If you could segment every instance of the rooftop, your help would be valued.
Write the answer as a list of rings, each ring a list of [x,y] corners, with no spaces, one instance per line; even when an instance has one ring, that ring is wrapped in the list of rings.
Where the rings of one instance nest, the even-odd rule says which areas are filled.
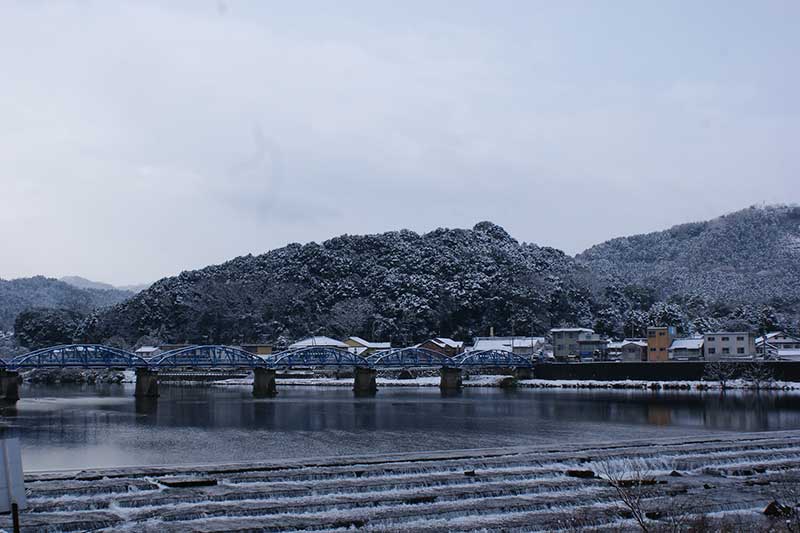
[[[322,346],[342,348],[348,348],[348,346],[344,343],[335,339],[325,336],[315,336],[311,337],[308,337],[294,343],[289,346],[290,349],[303,348],[313,346]]]
[[[678,339],[674,339],[672,343],[669,348],[669,350],[681,349],[685,349],[698,350],[702,348],[704,343],[704,338],[680,338]]]
[[[371,342],[359,337],[355,336],[351,336],[347,339],[354,341],[359,344],[367,348],[382,349],[386,349],[391,348],[391,342]]]

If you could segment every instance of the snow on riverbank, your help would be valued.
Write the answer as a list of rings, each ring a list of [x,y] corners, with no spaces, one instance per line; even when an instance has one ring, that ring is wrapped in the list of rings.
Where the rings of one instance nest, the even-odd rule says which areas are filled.
[[[516,387],[527,388],[558,389],[609,389],[632,390],[678,390],[693,391],[720,390],[719,382],[701,381],[657,381],[635,380],[602,381],[598,380],[557,380],[527,379],[515,381]],[[316,378],[303,378],[277,379],[278,386],[309,386],[352,387],[353,383],[352,378],[338,378],[318,377]],[[440,379],[437,375],[411,379],[377,378],[377,386],[382,387],[438,387]],[[512,378],[506,375],[471,375],[463,380],[463,387],[498,387],[509,386]],[[800,391],[800,383],[794,382],[773,381],[768,383],[761,384],[760,390]],[[252,377],[213,381],[214,385],[253,385]],[[741,380],[734,380],[726,383],[725,388],[729,390],[748,390],[753,388],[751,383]],[[209,384],[213,382],[169,382],[171,384],[193,384],[202,383]]]

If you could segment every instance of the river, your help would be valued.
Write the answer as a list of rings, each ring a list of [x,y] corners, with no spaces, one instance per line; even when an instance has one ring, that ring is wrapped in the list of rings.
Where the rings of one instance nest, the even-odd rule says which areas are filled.
[[[381,388],[374,398],[356,398],[347,387],[280,387],[280,395],[272,399],[253,399],[250,386],[192,386],[161,383],[158,402],[134,401],[132,385],[52,385],[24,384],[16,407],[3,407],[0,422],[4,436],[17,436],[22,440],[24,466],[27,471],[135,465],[213,463],[387,452],[418,451],[520,445],[611,441],[724,432],[758,431],[800,428],[800,395],[796,392],[745,393],[641,391],[467,388],[457,396],[443,397],[437,388]]]

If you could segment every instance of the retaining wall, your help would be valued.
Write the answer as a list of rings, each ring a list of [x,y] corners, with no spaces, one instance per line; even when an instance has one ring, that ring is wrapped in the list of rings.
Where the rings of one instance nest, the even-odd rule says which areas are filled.
[[[549,380],[592,380],[605,381],[628,380],[669,381],[700,381],[704,375],[706,362],[674,362],[599,362],[577,363],[550,363],[535,365],[533,378]],[[800,382],[800,362],[760,362],[773,372],[774,380]],[[734,370],[733,380],[738,378],[753,362],[724,362],[723,364],[732,366]]]

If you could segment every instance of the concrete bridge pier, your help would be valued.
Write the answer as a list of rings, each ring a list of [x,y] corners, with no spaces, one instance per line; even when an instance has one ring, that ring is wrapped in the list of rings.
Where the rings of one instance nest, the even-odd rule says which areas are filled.
[[[19,392],[19,387],[20,377],[17,371],[0,370],[0,399],[6,403],[15,403],[20,399]]]
[[[261,398],[266,397],[275,397],[278,393],[276,387],[276,372],[274,369],[260,368],[254,368],[253,392],[253,396]]]
[[[460,391],[462,387],[462,377],[460,368],[442,367],[440,371],[440,390],[447,392],[453,392]]]
[[[376,382],[377,370],[369,368],[359,367],[355,367],[354,372],[354,385],[353,390],[356,395],[375,395],[377,391],[377,386]]]
[[[156,398],[159,396],[158,383],[158,371],[145,368],[138,368],[136,371],[135,397],[142,398]]]

